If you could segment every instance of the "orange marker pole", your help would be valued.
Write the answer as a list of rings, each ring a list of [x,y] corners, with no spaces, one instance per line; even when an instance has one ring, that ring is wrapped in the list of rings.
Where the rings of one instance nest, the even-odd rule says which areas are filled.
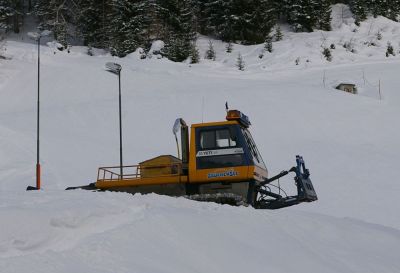
[[[37,190],[39,190],[41,186],[41,165],[38,163],[36,166],[36,186]]]

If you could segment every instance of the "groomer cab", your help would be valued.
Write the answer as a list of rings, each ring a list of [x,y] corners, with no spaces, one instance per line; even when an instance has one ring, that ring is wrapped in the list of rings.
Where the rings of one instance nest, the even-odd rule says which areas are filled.
[[[238,110],[227,110],[226,121],[195,124],[191,125],[189,164],[189,183],[204,183],[221,182],[221,185],[238,182],[263,181],[267,178],[268,174],[266,166],[260,153],[249,130],[251,124],[249,118]]]

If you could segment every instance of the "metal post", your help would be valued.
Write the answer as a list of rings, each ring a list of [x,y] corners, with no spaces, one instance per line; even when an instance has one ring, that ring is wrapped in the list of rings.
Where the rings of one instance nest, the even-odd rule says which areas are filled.
[[[379,85],[378,89],[379,95],[380,100],[382,100],[381,89],[381,82],[379,78]]]
[[[39,139],[40,133],[39,135],[40,129],[40,39],[41,37],[39,35],[38,40],[38,67],[37,96],[37,152],[36,173],[36,187],[39,191],[41,184],[41,176],[40,157],[40,152],[39,154],[40,148],[40,137]]]
[[[122,138],[122,117],[121,88],[121,74],[122,66],[117,63],[108,62],[107,64],[106,62],[106,70],[116,75],[118,75],[119,87],[119,120],[120,148],[120,173],[119,178],[123,180],[123,157]]]
[[[37,68],[37,144],[36,173],[36,187],[30,186],[27,187],[27,190],[40,190],[41,186],[41,176],[40,153],[40,44],[41,38],[47,36],[51,34],[51,31],[45,30],[41,32],[29,32],[27,33],[30,38],[36,41],[37,41],[38,50],[37,55],[38,53],[37,63],[38,61]]]
[[[121,99],[121,69],[118,74],[119,82],[119,122],[120,140],[120,171],[121,179],[123,179],[123,155],[122,150],[123,152],[122,143],[122,122]]]

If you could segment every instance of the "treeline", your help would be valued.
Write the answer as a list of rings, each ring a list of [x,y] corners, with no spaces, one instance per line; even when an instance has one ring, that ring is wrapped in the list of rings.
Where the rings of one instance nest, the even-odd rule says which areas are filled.
[[[366,19],[369,14],[375,17],[379,16],[383,16],[395,21],[399,21],[400,11],[400,0],[350,0],[348,3],[354,15],[357,26],[361,22]]]
[[[85,46],[108,49],[113,55],[124,56],[134,51],[140,47],[148,50],[153,40],[162,40],[166,43],[161,53],[173,61],[181,61],[196,53],[195,42],[197,32],[206,35],[228,42],[236,42],[244,44],[255,44],[265,42],[278,21],[290,24],[295,31],[306,31],[310,32],[315,29],[330,30],[331,12],[330,4],[339,1],[327,0],[0,0],[0,28],[17,31],[23,22],[23,15],[31,11],[38,19],[40,28],[51,30],[56,40],[66,47],[70,44],[75,44],[75,40],[82,40]],[[349,4],[355,15],[357,22],[364,20],[368,14],[387,16],[392,19],[396,19],[399,12],[399,0],[350,0]]]

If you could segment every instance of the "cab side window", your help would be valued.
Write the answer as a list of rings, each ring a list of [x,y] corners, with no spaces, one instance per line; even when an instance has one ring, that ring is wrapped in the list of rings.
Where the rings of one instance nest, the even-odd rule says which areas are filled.
[[[198,129],[198,136],[196,160],[198,169],[218,168],[242,166],[246,164],[243,147],[242,149],[239,144],[237,137],[237,129],[234,127],[227,127],[210,128]]]
[[[230,130],[226,129],[220,129],[216,130],[202,131],[200,134],[200,147],[202,150],[209,149],[227,148],[231,147],[235,147],[237,146],[236,142],[232,136],[231,135]]]

